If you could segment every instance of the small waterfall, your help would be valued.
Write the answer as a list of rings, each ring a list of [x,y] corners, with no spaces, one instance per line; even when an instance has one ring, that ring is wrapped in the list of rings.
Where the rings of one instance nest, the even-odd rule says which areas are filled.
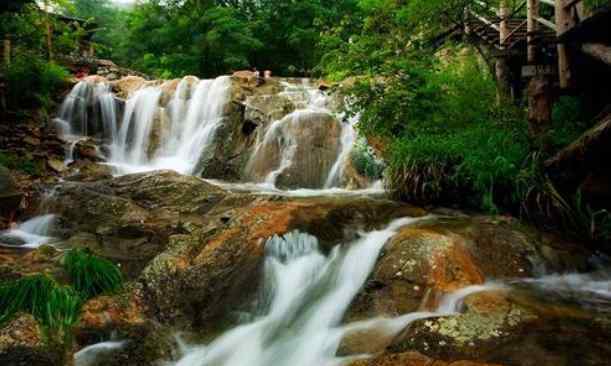
[[[258,142],[246,168],[247,174],[251,179],[267,188],[274,188],[279,185],[295,188],[306,187],[316,189],[340,186],[345,167],[356,138],[356,133],[354,129],[355,118],[345,123],[339,122],[330,109],[330,98],[310,84],[306,78],[301,84],[283,83],[285,90],[279,94],[288,98],[297,109],[281,119],[272,123],[264,132],[258,135]]]
[[[311,235],[295,232],[269,239],[266,245],[266,257],[264,265],[264,284],[257,310],[259,316],[252,322],[230,330],[208,346],[186,348],[186,355],[174,365],[179,366],[200,366],[211,365],[254,366],[281,365],[300,366],[334,364],[340,360],[335,355],[345,333],[364,324],[340,326],[342,319],[351,302],[363,285],[372,271],[383,246],[400,228],[420,220],[408,218],[394,221],[386,229],[369,233],[349,245],[334,248],[328,256],[323,255],[318,248],[318,240]],[[432,316],[432,313],[415,313],[395,319],[378,320],[378,325],[395,334],[412,321]]]
[[[203,164],[213,145],[216,132],[223,122],[225,108],[229,100],[231,85],[231,77],[224,76],[213,80],[200,80],[194,77],[186,77],[179,82],[172,98],[165,108],[162,100],[169,87],[169,82],[162,85],[146,86],[132,93],[127,100],[122,118],[118,115],[116,99],[109,84],[95,80],[86,80],[78,83],[64,101],[56,120],[69,144],[66,161],[71,163],[74,148],[80,138],[96,134],[108,144],[110,152],[108,164],[116,168],[118,175],[160,169],[170,169],[185,174],[199,174],[203,168]]]
[[[89,82],[83,81],[79,81],[73,88],[61,105],[56,121],[60,127],[62,135],[67,136],[75,135],[80,136],[86,136],[88,133],[88,108],[92,102],[93,91],[94,87]]]
[[[50,214],[46,215],[35,217],[19,225],[14,229],[4,231],[0,233],[0,242],[7,241],[10,243],[1,245],[7,247],[35,249],[42,245],[47,243],[53,239],[52,237],[48,236],[51,227],[56,217],[57,216]]]
[[[145,166],[148,160],[147,153],[150,140],[150,136],[156,114],[157,114],[159,101],[162,92],[160,88],[148,87],[137,91],[127,102],[124,117],[116,140],[113,140],[111,147],[111,163],[121,166]]]
[[[345,168],[348,163],[350,156],[355,144],[357,136],[356,131],[354,127],[360,118],[360,115],[355,115],[346,122],[343,123],[341,137],[341,149],[339,154],[329,173],[326,181],[324,185],[325,189],[336,187],[341,184],[341,179],[344,175]]]
[[[74,362],[75,366],[91,366],[99,364],[100,357],[107,355],[124,347],[126,342],[120,341],[109,341],[91,345],[86,347],[74,354]]]

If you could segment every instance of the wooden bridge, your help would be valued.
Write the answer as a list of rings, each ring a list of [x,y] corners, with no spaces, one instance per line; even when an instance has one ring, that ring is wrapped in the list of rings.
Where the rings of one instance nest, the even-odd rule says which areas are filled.
[[[482,1],[474,0],[465,12],[464,33],[480,48],[484,47],[489,51],[496,75],[500,98],[510,98],[519,103],[524,100],[528,100],[529,126],[531,135],[536,138],[543,137],[552,124],[552,108],[559,96],[569,94],[579,97],[588,114],[596,121],[595,125],[581,137],[545,163],[546,171],[563,192],[575,192],[585,182],[597,182],[598,186],[608,187],[611,181],[607,158],[611,155],[611,1],[597,8],[589,8],[583,0],[529,0],[517,3],[513,8],[508,6],[509,0],[502,0],[498,9],[492,8]],[[606,207],[611,207],[611,196],[606,196],[599,202],[606,202]]]
[[[473,42],[488,49],[494,64],[500,98],[509,98],[519,102],[526,93],[529,107],[529,118],[534,135],[546,129],[551,122],[552,105],[559,95],[566,94],[580,95],[584,101],[591,104],[591,110],[599,112],[610,103],[611,67],[611,8],[608,4],[594,8],[587,7],[582,0],[526,0],[509,7],[509,0],[501,0],[499,9],[479,0],[474,0],[465,11],[464,32]]]
[[[515,95],[517,90],[523,84],[515,80],[545,75],[555,77],[554,86],[562,90],[569,91],[576,87],[575,80],[581,66],[580,61],[572,62],[583,54],[607,65],[611,65],[611,47],[603,42],[611,41],[611,12],[608,6],[597,9],[588,9],[582,0],[527,0],[517,4],[514,8],[509,8],[507,0],[501,2],[501,7],[496,9],[481,1],[475,0],[466,12],[465,33],[475,40],[488,46],[495,51],[497,77],[501,84],[505,84],[506,92]]]

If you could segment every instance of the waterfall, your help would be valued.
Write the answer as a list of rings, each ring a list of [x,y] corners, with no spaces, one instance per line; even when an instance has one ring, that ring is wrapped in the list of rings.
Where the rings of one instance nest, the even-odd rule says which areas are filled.
[[[107,355],[124,347],[126,342],[120,341],[109,341],[105,342],[94,344],[84,348],[76,353],[75,353],[74,357],[74,361],[75,366],[91,366],[100,364],[98,359],[102,356]]]
[[[66,162],[72,162],[74,148],[80,139],[97,133],[108,144],[110,153],[108,164],[114,167],[119,175],[161,169],[170,169],[185,174],[200,174],[203,168],[203,163],[213,147],[215,134],[223,122],[225,108],[229,100],[231,87],[231,77],[224,76],[213,80],[200,80],[194,77],[185,77],[178,84],[171,100],[166,107],[161,106],[167,84],[151,86],[147,84],[142,88],[133,92],[127,99],[123,116],[119,116],[117,109],[117,102],[108,83],[88,80],[79,82],[65,99],[56,120],[65,138],[69,143],[67,151]]]
[[[35,217],[19,225],[15,228],[0,233],[0,242],[7,241],[11,244],[5,244],[1,246],[10,247],[34,249],[42,245],[47,243],[53,239],[52,237],[48,236],[51,227],[55,219],[55,215],[48,214],[46,215]]]
[[[340,152],[328,175],[327,179],[324,185],[324,188],[331,188],[336,187],[341,184],[341,179],[344,175],[344,170],[349,159],[355,144],[357,135],[354,127],[360,118],[360,115],[355,115],[346,122],[343,123],[341,137],[341,148]]]
[[[354,126],[358,116],[347,122],[342,122],[334,114],[330,106],[330,98],[304,79],[301,84],[283,83],[284,91],[278,94],[287,98],[296,107],[295,111],[272,123],[259,135],[255,149],[249,159],[246,169],[248,177],[266,188],[275,188],[279,185],[295,188],[331,188],[339,186],[356,137]]]
[[[357,328],[372,326],[381,327],[394,335],[412,321],[432,316],[433,313],[414,313],[395,319],[377,319],[372,322],[341,326],[342,318],[352,301],[367,279],[374,267],[382,247],[402,227],[422,219],[405,218],[395,221],[383,230],[370,232],[354,242],[344,246],[337,246],[326,256],[319,250],[317,238],[301,232],[288,233],[282,237],[274,236],[266,244],[266,257],[264,265],[264,280],[257,311],[258,317],[252,322],[232,329],[206,347],[186,347],[186,354],[175,366],[236,365],[262,366],[273,365],[277,366],[322,365],[333,364],[340,360],[336,355],[340,343],[345,334]]]

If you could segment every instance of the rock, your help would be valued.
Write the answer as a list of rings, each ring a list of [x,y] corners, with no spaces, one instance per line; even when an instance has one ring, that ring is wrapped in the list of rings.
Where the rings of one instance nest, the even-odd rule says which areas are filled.
[[[352,237],[359,228],[384,224],[392,217],[423,214],[419,210],[382,200],[329,198],[289,199],[278,200],[247,195],[228,196],[206,215],[209,224],[182,235],[171,236],[167,251],[156,257],[144,271],[141,280],[150,316],[166,324],[178,324],[196,328],[227,315],[232,311],[249,303],[249,298],[258,289],[258,280],[264,253],[264,246],[267,239],[276,234],[280,235],[295,230],[310,233],[317,236],[325,250]]]
[[[17,189],[14,181],[10,171],[6,168],[0,164],[0,214],[4,215],[8,215],[15,212],[19,207],[22,200],[23,195]]]
[[[72,167],[76,169],[78,172],[66,178],[71,181],[92,182],[111,179],[113,176],[112,168],[110,166],[101,164],[84,161],[77,161]]]
[[[43,338],[36,321],[31,315],[19,315],[11,321],[0,328],[0,364],[5,365],[26,366],[39,366],[58,365],[62,364],[62,354],[45,346],[43,342]]]
[[[606,365],[610,351],[604,339],[611,329],[608,314],[593,314],[583,309],[576,309],[550,302],[548,297],[537,301],[530,297],[512,292],[486,292],[473,294],[465,299],[465,311],[461,315],[417,321],[390,346],[387,352],[400,354],[409,350],[416,350],[431,357],[448,361],[460,359],[466,359],[510,365],[536,366],[541,365]]]
[[[405,352],[405,353],[385,355],[381,355],[370,359],[364,359],[350,363],[349,366],[501,366],[503,365],[474,362],[472,361],[467,361],[445,362],[431,359],[423,355],[416,352]]]
[[[535,231],[512,221],[483,217],[454,217],[435,220],[402,229],[385,247],[384,255],[379,261],[367,286],[355,301],[348,315],[349,319],[360,319],[378,316],[395,316],[414,311],[423,307],[434,309],[440,296],[467,286],[481,284],[488,280],[496,280],[531,277],[542,268],[552,272],[586,268],[588,253],[578,246],[568,243],[561,243],[555,237],[538,237]]]
[[[67,168],[64,163],[64,162],[58,159],[49,159],[48,161],[47,159],[47,164],[51,169],[57,173],[61,173],[66,172]]]
[[[30,136],[27,136],[23,138],[23,142],[29,145],[36,146],[40,145],[41,142],[39,138],[34,137]]]
[[[195,177],[181,176],[173,172],[154,172],[125,176],[114,179],[89,183],[65,182],[54,188],[54,194],[49,197],[46,203],[49,210],[58,214],[67,225],[66,230],[80,237],[90,237],[83,243],[98,254],[121,263],[127,276],[136,276],[147,262],[164,250],[171,235],[184,232],[182,227],[185,221],[195,222],[202,226],[206,221],[202,216],[225,196],[223,191]],[[67,247],[78,245],[80,239],[74,238],[60,244]]]
[[[74,148],[75,159],[86,159],[91,161],[98,162],[103,160],[100,155],[98,151],[98,147],[96,143],[91,139],[84,139],[77,142]]]

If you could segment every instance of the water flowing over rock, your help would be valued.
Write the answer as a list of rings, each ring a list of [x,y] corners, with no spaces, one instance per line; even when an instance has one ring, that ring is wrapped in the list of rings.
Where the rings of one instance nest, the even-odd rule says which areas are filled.
[[[109,82],[99,77],[90,77],[78,83],[66,98],[56,120],[68,142],[66,163],[70,164],[78,157],[76,153],[79,142],[85,136],[95,137],[100,143],[94,157],[103,157],[117,175],[161,169],[171,169],[180,173],[211,178],[255,183],[270,187],[291,188],[328,188],[339,187],[364,188],[368,183],[365,178],[355,179],[356,171],[350,168],[350,152],[356,139],[353,125],[357,120],[344,120],[338,97],[328,96],[308,80],[285,80],[269,79],[262,87],[252,87],[249,82],[236,77],[223,76],[213,80],[199,80],[191,75],[180,80],[160,81],[147,81],[138,77],[128,77],[115,82]]]

